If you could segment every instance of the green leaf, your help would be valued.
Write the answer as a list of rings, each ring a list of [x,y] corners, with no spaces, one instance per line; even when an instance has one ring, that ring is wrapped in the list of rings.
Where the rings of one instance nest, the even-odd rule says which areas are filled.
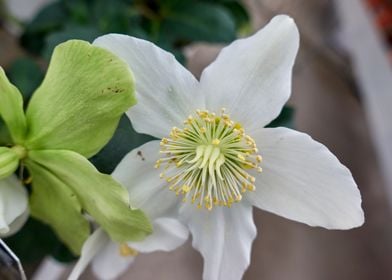
[[[265,127],[284,127],[293,128],[294,126],[293,119],[295,111],[294,108],[293,108],[289,106],[284,106],[279,116],[269,124]]]
[[[94,155],[110,140],[118,124],[121,115],[131,106],[135,103],[133,78],[126,64],[110,52],[98,47],[93,46],[86,42],[77,40],[72,40],[58,46],[55,50],[46,76],[42,84],[33,95],[26,113],[29,130],[25,146],[30,150],[39,149],[62,149],[75,151],[87,157]]]
[[[0,115],[0,146],[8,146],[12,145],[12,140],[7,127],[1,117]]]
[[[173,41],[180,42],[185,40],[194,41],[219,42],[230,42],[234,40],[236,36],[235,23],[231,17],[230,13],[222,6],[209,3],[197,2],[188,3],[182,2],[181,4],[175,5],[162,22],[161,32],[161,36],[169,38]]]
[[[58,241],[56,245],[55,245],[50,253],[54,259],[55,259],[60,262],[65,263],[76,261],[79,258],[74,254],[73,254],[65,244],[59,241]]]
[[[0,115],[7,126],[9,132],[15,144],[16,143],[22,143],[25,138],[26,128],[26,121],[23,109],[23,101],[22,96],[18,89],[10,83],[5,74],[2,68],[0,66]]]
[[[123,242],[133,240],[141,240],[151,232],[151,226],[147,218],[142,211],[130,208],[128,194],[126,190],[110,176],[105,174],[99,173],[93,165],[86,159],[82,156],[72,151],[58,150],[44,150],[40,151],[30,151],[29,154],[30,159],[39,164],[44,166],[74,193],[75,193],[81,204],[82,208],[88,212],[105,230],[111,237],[114,241]],[[58,187],[53,183],[52,188]]]
[[[44,73],[39,66],[35,61],[31,59],[26,57],[27,58],[20,58],[14,61],[13,61],[12,65],[8,68],[7,72],[9,79],[15,86],[19,88],[23,96],[24,104],[27,104],[34,90],[39,86],[42,81],[44,77]]]
[[[32,186],[33,184],[32,192],[30,198],[30,210],[32,216],[50,225],[55,231],[59,237],[75,254],[79,254],[84,242],[90,234],[89,224],[82,214],[82,208],[78,199],[72,190],[50,170],[44,166],[30,159],[26,159],[26,165],[30,172],[33,179]]]
[[[122,1],[95,0],[94,6],[92,11],[97,25],[104,33],[128,33],[130,25],[130,6]]]
[[[100,152],[90,159],[90,160],[99,171],[103,173],[110,174],[126,154],[145,143],[156,139],[151,136],[144,134],[140,134],[135,131],[132,126],[128,117],[124,114],[121,119],[118,127],[113,137],[110,141]]]
[[[42,9],[39,12],[32,21],[32,22],[27,25],[24,33],[21,38],[21,43],[25,48],[34,53],[40,54],[44,46],[44,39],[47,34],[56,30],[59,30],[63,24],[67,21],[67,13],[63,3],[59,1],[57,1],[46,6]]]
[[[236,29],[242,34],[243,33],[247,34],[247,33],[251,32],[250,16],[244,6],[238,1],[233,0],[231,1],[225,1],[222,3],[226,9],[230,12],[232,17],[234,20],[236,25]]]
[[[59,237],[75,254],[79,254],[83,244],[89,235],[90,231],[89,224],[82,214],[82,207],[76,195],[68,185],[64,182],[52,171],[41,164],[36,162],[29,157],[25,162],[30,172],[33,179],[32,186],[33,186],[30,198],[30,208],[32,216],[50,225]]]
[[[4,147],[0,147],[0,180],[5,178],[9,176],[15,172],[18,167],[19,163],[19,158],[17,153],[11,148]]]
[[[91,8],[89,7],[90,1],[86,0],[67,0],[62,2],[64,3],[64,4],[71,20],[80,24],[87,23],[89,19],[90,13]]]

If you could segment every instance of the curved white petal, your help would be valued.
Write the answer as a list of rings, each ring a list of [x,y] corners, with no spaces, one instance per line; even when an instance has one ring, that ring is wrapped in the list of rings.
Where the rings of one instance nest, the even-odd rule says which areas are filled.
[[[187,228],[175,219],[163,217],[164,218],[159,218],[153,221],[153,233],[140,242],[128,242],[129,246],[143,253],[147,253],[160,250],[161,251],[170,251],[175,249],[183,244],[187,239],[189,234]]]
[[[230,208],[216,207],[210,212],[204,209],[197,209],[194,205],[186,204],[181,208],[181,215],[188,226],[191,232],[193,239],[192,245],[201,253],[204,259],[203,280],[236,280],[241,279],[243,274],[249,265],[250,259],[251,246],[257,232],[253,222],[252,211],[252,206],[245,201],[234,205]]]
[[[30,215],[30,213],[29,208],[26,208],[24,212],[13,221],[9,226],[9,230],[8,232],[4,234],[0,234],[1,237],[7,237],[11,236],[19,231],[24,225],[28,219]]]
[[[175,59],[173,55],[161,49],[150,42],[125,35],[114,34],[110,34],[97,38],[94,42],[95,45],[105,48],[114,53],[128,63],[135,77],[137,97],[138,103],[127,112],[135,128],[139,132],[149,134],[159,138],[165,137],[169,134],[172,127],[180,127],[189,114],[198,108],[203,108],[204,103],[201,95],[196,97],[196,90],[198,83],[194,76],[179,63]]]
[[[251,203],[260,208],[293,220],[305,223],[311,226],[320,226],[330,229],[347,229],[360,226],[364,221],[364,216],[361,206],[361,196],[350,172],[326,147],[312,139],[306,134],[285,128],[265,128],[259,130],[252,135],[256,141],[258,147],[263,158],[262,167],[264,171],[256,176],[256,191],[246,194]]]
[[[237,40],[222,50],[217,59],[203,71],[200,82],[202,93],[206,95],[207,109],[217,112],[223,107],[227,108],[227,113],[236,121],[240,122],[248,132],[255,128],[264,126],[277,117],[290,95],[291,89],[291,79],[292,69],[299,45],[299,33],[293,20],[287,16],[280,15],[273,18],[269,24],[252,36],[248,38]]]
[[[68,279],[69,280],[77,280],[89,264],[98,254],[102,254],[106,246],[111,242],[109,236],[105,233],[103,229],[99,228],[87,239],[82,248],[81,256],[78,261],[74,267]]]
[[[102,250],[94,259],[92,263],[92,269],[97,278],[103,280],[108,280],[115,279],[125,272],[127,269],[133,262],[135,258],[134,256],[122,256],[120,253],[120,244],[110,241],[105,246]]]
[[[159,141],[151,141],[133,150],[124,157],[112,174],[115,179],[128,189],[130,197],[131,206],[142,209],[152,220],[162,216],[167,216],[170,211],[174,209],[178,202],[178,199],[174,193],[168,189],[166,180],[160,178],[161,170],[154,168],[155,162],[160,158],[159,149],[160,151]]]
[[[0,180],[0,236],[6,235],[10,230],[10,225],[19,217],[23,218],[28,210],[28,197],[27,192],[20,182],[19,182],[15,176],[11,176],[5,179]],[[24,224],[16,223],[17,226],[21,227]],[[14,227],[12,230],[15,231]],[[23,220],[26,221],[26,219]]]

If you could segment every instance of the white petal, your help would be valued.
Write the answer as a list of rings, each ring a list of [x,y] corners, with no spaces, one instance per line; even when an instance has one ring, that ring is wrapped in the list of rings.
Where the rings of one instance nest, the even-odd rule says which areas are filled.
[[[178,203],[178,199],[174,192],[170,191],[167,186],[167,182],[158,175],[163,171],[153,167],[160,156],[159,151],[160,150],[159,141],[151,141],[135,149],[126,155],[116,168],[112,174],[115,179],[128,189],[130,197],[130,201],[132,206],[143,210],[152,220],[159,217],[167,216],[169,212],[173,210]]]
[[[10,230],[10,225],[19,217],[23,218],[28,210],[28,197],[27,192],[15,176],[12,176],[7,178],[0,181],[0,236],[6,235]],[[18,222],[14,224],[20,227],[24,224]],[[11,230],[15,231],[15,227]]]
[[[98,279],[107,280],[115,279],[125,272],[128,268],[133,262],[135,258],[134,256],[122,256],[120,253],[120,245],[117,243],[111,241],[105,244],[107,245],[103,249],[94,259],[92,263],[92,269],[94,273]]]
[[[243,274],[249,265],[250,259],[251,246],[257,232],[253,222],[252,211],[252,207],[245,201],[234,205],[230,208],[216,207],[210,212],[204,209],[197,209],[194,205],[186,204],[181,208],[181,213],[191,232],[193,239],[192,246],[200,251],[204,259],[203,280],[236,280],[241,279]]]
[[[30,215],[30,212],[28,207],[27,207],[24,212],[13,221],[9,226],[9,230],[8,232],[4,234],[0,234],[1,237],[7,237],[11,236],[19,231],[24,225],[28,219]]]
[[[159,138],[165,137],[169,134],[172,127],[178,127],[182,126],[183,122],[195,109],[204,107],[204,103],[200,96],[195,95],[198,82],[191,73],[175,60],[174,56],[151,43],[147,41],[124,35],[114,34],[110,34],[97,38],[94,42],[95,45],[105,48],[114,53],[128,63],[135,77],[137,97],[138,104],[131,108],[127,113],[131,120],[135,128],[139,132],[149,134]]]
[[[59,280],[64,279],[64,276],[65,272],[72,266],[69,264],[60,262],[50,256],[46,256],[41,262],[39,266],[35,271],[32,277],[28,279],[35,280],[39,280],[46,279],[50,274],[50,280]]]
[[[175,249],[183,244],[187,240],[188,236],[188,232],[187,228],[175,219],[163,217],[164,218],[159,218],[153,221],[153,233],[141,242],[128,242],[129,246],[143,253],[147,253],[160,250],[163,251],[170,251]]]
[[[87,239],[82,248],[81,256],[76,264],[67,280],[74,280],[78,279],[83,272],[91,261],[93,260],[95,256],[102,253],[104,248],[111,242],[109,237],[100,227]]]
[[[248,131],[258,127],[263,127],[278,116],[283,106],[289,98],[291,90],[291,79],[292,69],[299,45],[299,35],[296,25],[290,17],[281,15],[274,17],[268,25],[249,38],[237,40],[222,50],[217,59],[202,72],[201,85],[202,93],[206,95],[207,109],[217,112],[223,107],[227,108],[227,113],[236,121],[240,122]]]
[[[267,128],[259,130],[252,135],[255,139],[263,159],[262,166],[263,172],[256,176],[256,191],[247,195],[251,203],[260,208],[293,220],[305,223],[311,226],[320,226],[330,229],[347,229],[360,226],[364,221],[364,216],[361,206],[361,196],[350,172],[326,147],[312,139],[306,134],[285,128]]]

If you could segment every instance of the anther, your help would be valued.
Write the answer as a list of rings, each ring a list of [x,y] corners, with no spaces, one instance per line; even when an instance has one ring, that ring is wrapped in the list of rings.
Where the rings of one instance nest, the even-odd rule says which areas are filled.
[[[247,170],[254,169],[258,172],[263,171],[259,165],[263,158],[257,154],[256,144],[252,137],[246,135],[243,126],[231,119],[223,107],[220,115],[204,110],[196,110],[196,115],[191,115],[185,120],[183,130],[174,126],[170,132],[170,138],[162,138],[160,152],[163,158],[155,161],[155,168],[159,168],[165,163],[164,171],[159,176],[168,182],[169,189],[177,195],[181,195],[184,202],[188,201],[196,205],[198,209],[212,210],[214,206],[224,206],[229,207],[242,200],[242,193],[254,190],[256,178],[250,175]],[[167,176],[165,172],[170,172],[171,176]]]

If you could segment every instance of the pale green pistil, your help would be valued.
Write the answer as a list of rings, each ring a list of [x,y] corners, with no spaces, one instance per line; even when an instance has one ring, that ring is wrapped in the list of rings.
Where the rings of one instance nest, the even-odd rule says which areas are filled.
[[[159,168],[162,163],[166,163],[164,170],[160,175],[170,184],[169,188],[178,195],[183,194],[185,203],[188,199],[193,203],[197,202],[199,209],[203,206],[210,210],[214,206],[226,206],[230,207],[232,203],[240,201],[244,192],[255,189],[255,178],[245,170],[255,169],[261,173],[261,169],[258,165],[261,161],[261,156],[257,154],[258,150],[254,141],[250,136],[246,135],[241,125],[232,121],[223,108],[220,117],[205,110],[197,110],[196,117],[190,116],[184,123],[184,129],[173,128],[169,137],[161,140],[161,153],[166,156],[158,160],[155,167]]]

